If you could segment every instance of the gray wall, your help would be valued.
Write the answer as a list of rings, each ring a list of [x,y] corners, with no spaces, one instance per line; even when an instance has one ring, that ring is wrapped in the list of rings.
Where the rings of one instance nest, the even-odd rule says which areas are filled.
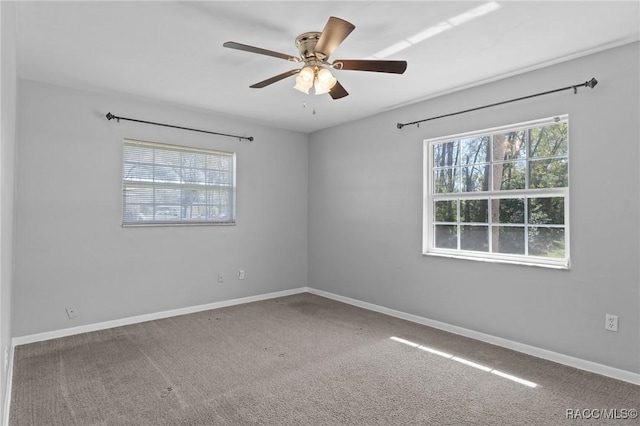
[[[636,373],[640,373],[639,208],[640,181],[639,176],[639,47],[636,43],[445,96],[310,135],[309,216],[309,285],[315,288]],[[571,271],[421,256],[423,139],[552,116],[568,112],[570,121],[570,173]],[[582,89],[576,96],[569,91],[430,122],[398,130],[395,123],[412,121],[587,81],[593,76],[601,82],[595,89]],[[604,331],[605,313],[620,315],[619,333]]]
[[[20,336],[138,315],[307,286],[307,211],[308,135],[270,128],[200,111],[120,96],[92,93],[36,82],[19,80],[18,122],[15,275],[13,306],[13,336]],[[237,152],[237,226],[121,227],[122,138],[130,138]],[[105,114],[109,111],[117,115],[233,134],[255,136],[254,142],[123,121],[106,121]],[[69,321],[64,307],[76,307],[79,317]],[[240,282],[236,276],[239,269],[245,269],[246,279]],[[217,272],[226,273],[226,282],[217,283]]]
[[[3,418],[4,405],[8,374],[4,368],[5,354],[11,345],[11,298],[13,273],[12,262],[12,254],[14,210],[14,189],[16,130],[16,110],[17,88],[16,57],[16,30],[15,7],[14,3],[0,2],[1,46],[0,117],[0,276],[0,366],[0,419]]]

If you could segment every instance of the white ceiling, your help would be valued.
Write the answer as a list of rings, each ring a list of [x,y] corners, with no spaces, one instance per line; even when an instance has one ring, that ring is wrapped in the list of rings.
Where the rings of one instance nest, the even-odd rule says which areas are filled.
[[[584,1],[499,1],[497,10],[456,25],[456,17],[489,2],[434,1],[280,2],[267,1],[153,2],[47,2],[18,2],[18,72],[20,77],[85,89],[124,93],[243,117],[282,128],[310,132],[367,116],[453,91],[623,44],[640,40],[640,2]],[[365,58],[441,23],[447,23],[452,28],[387,57],[408,60],[408,70],[402,75],[347,71],[333,72],[351,96],[335,101],[327,95],[305,95],[292,88],[295,79],[291,77],[261,89],[250,89],[250,85],[299,66],[294,63],[276,58],[223,48],[224,41],[234,41],[297,56],[294,40],[300,33],[322,30],[329,16],[336,16],[351,22],[357,27],[329,59],[356,59]],[[586,74],[575,78],[587,80],[593,76]],[[136,117],[152,121],[154,117]]]

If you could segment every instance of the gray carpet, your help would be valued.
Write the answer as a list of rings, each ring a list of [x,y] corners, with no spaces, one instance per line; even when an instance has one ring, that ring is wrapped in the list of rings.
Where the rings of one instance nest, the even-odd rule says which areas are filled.
[[[627,409],[640,409],[640,387],[615,380],[305,293],[286,297],[110,329],[15,347],[10,425],[230,425],[258,424],[281,425],[474,425],[639,424],[639,420],[566,420],[566,409],[618,409],[610,412],[622,417]],[[443,356],[391,339],[392,335],[538,384],[533,388]]]

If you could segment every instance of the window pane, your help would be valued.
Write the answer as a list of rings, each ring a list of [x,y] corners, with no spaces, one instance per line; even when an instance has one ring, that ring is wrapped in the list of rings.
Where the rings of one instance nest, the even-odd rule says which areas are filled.
[[[488,226],[482,226],[460,225],[461,232],[460,243],[462,250],[483,251],[488,251]]]
[[[181,179],[181,170],[179,167],[165,166],[154,166],[154,180],[157,182],[167,182],[180,183]]]
[[[526,181],[525,182],[526,172],[526,161],[519,161],[515,162],[498,163],[493,165],[493,174],[494,190],[506,190],[525,189]]]
[[[567,123],[558,123],[560,124],[551,125],[543,127],[530,129],[529,131],[530,137],[530,157],[566,156],[568,151],[567,146]]]
[[[489,183],[489,172],[491,169],[491,165],[476,165],[478,166],[462,167],[462,190],[465,192],[472,192],[487,191]]]
[[[482,137],[478,137],[460,140],[461,162],[462,165],[471,164],[490,162],[489,151],[489,136],[484,136]]]
[[[449,168],[447,169],[436,169],[434,172],[434,193],[450,193],[459,192],[459,181],[458,176],[459,168]]]
[[[448,200],[446,201],[435,201],[435,222],[457,222],[457,200]]]
[[[205,183],[206,181],[205,175],[206,171],[202,169],[184,168],[182,171],[182,183]]]
[[[524,198],[504,198],[502,199],[492,199],[492,223],[524,223]]]
[[[435,225],[435,247],[440,248],[457,249],[457,225]]]
[[[153,165],[140,164],[136,163],[125,163],[123,170],[123,179],[126,180],[138,181],[142,181],[153,182]]]
[[[452,142],[442,143],[437,143],[433,145],[433,149],[434,167],[440,167],[455,166],[459,164],[458,151],[458,144],[457,140]]]
[[[480,200],[460,200],[460,210],[461,222],[472,223],[488,223],[488,199],[482,199]]]
[[[214,170],[206,170],[205,175],[207,184],[213,184],[218,183],[220,182],[220,178],[221,172]]]
[[[206,183],[211,185],[222,186],[231,186],[233,183],[233,176],[232,172],[226,172],[214,170],[205,170],[206,179]]]
[[[124,208],[123,214],[124,220],[128,222],[132,222],[141,221],[145,219],[143,212],[143,210],[140,205],[132,204],[127,204]]]
[[[493,135],[493,142],[492,146],[493,150],[493,161],[516,160],[522,160],[526,159],[526,155],[525,130],[519,130],[517,131],[510,132],[503,134],[499,134]]]
[[[190,208],[194,204],[198,203],[202,201],[200,197],[200,191],[191,189],[183,189],[182,194],[181,204],[183,208],[183,217],[185,218],[193,216],[187,216],[186,210]]]
[[[532,198],[528,199],[528,222],[531,224],[551,224],[564,225],[564,197],[541,197],[539,198]]]
[[[536,160],[530,161],[530,188],[549,188],[568,187],[568,162],[566,158],[560,158],[558,159]]]
[[[186,168],[206,168],[206,159],[205,154],[199,153],[182,153],[182,166]]]
[[[220,189],[222,190],[208,191],[209,202],[213,207],[210,213],[211,217],[222,220],[231,220],[233,217],[233,191],[230,189]]]
[[[226,186],[233,185],[233,172],[225,171],[219,173],[218,183],[223,186]]]
[[[178,188],[155,188],[155,203],[160,204],[175,204],[180,205],[181,197],[181,190]]]
[[[168,206],[164,205],[156,206],[154,219],[157,221],[179,221],[181,218],[181,206],[179,205]]]
[[[175,166],[179,167],[181,165],[180,156],[180,152],[171,150],[153,149],[154,155],[154,163],[157,164]]]
[[[216,156],[210,155],[211,156],[207,156],[206,165],[207,168],[210,169],[217,170],[229,168],[228,164],[224,161],[230,159],[227,157]]]
[[[529,254],[535,256],[539,256],[557,258],[563,258],[565,255],[565,251],[564,228],[532,227],[530,227],[528,232],[529,244]]]
[[[153,163],[153,150],[146,148],[136,146],[126,145],[123,150],[124,162]]]
[[[496,226],[492,228],[492,250],[497,253],[514,254],[525,254],[525,228],[517,226],[518,227]]]
[[[135,204],[152,203],[154,198],[154,193],[153,188],[145,188],[129,187],[125,186],[123,189],[123,198],[125,204]]]

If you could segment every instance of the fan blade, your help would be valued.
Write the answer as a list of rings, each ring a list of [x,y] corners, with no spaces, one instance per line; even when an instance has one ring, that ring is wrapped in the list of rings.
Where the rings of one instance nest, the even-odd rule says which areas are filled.
[[[341,59],[333,61],[334,69],[365,71],[403,74],[407,67],[407,61],[381,60],[362,60]]]
[[[330,17],[325,26],[314,50],[315,53],[320,53],[322,57],[319,59],[327,59],[333,52],[355,28],[355,26],[349,22],[336,17]]]
[[[280,74],[250,86],[250,88],[262,88],[281,80],[288,77],[296,74],[300,72],[300,69],[295,69]]]
[[[329,95],[335,100],[340,99],[349,95],[349,94],[339,82],[336,82],[336,83],[333,88],[329,91]]]
[[[279,58],[295,62],[299,62],[300,58],[289,55],[273,51],[252,46],[230,41],[223,43],[224,47],[255,53]]]

